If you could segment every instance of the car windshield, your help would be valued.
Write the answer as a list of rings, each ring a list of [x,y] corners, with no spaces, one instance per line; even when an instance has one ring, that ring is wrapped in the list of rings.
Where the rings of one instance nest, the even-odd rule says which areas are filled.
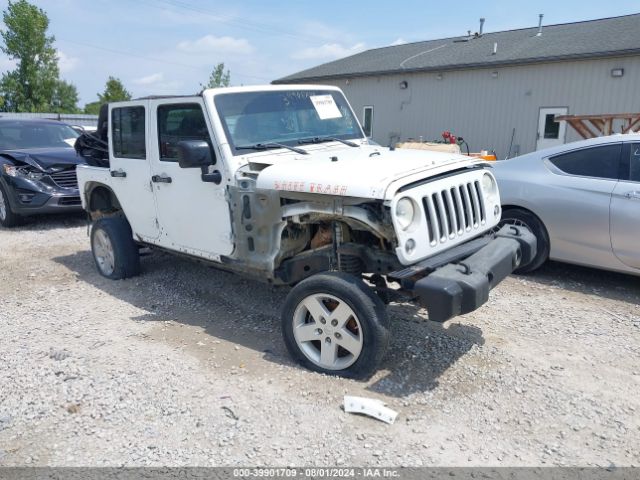
[[[290,146],[296,146],[328,139],[338,139],[343,140],[364,138],[360,127],[344,97],[340,92],[332,90],[289,90],[285,91],[247,92],[219,94],[215,98],[215,104],[233,153],[237,155],[253,150],[257,151],[264,150],[266,146],[278,144]]]
[[[79,135],[74,129],[65,124],[30,122],[0,122],[0,150],[13,149],[40,148],[65,147],[73,147],[75,140]]]

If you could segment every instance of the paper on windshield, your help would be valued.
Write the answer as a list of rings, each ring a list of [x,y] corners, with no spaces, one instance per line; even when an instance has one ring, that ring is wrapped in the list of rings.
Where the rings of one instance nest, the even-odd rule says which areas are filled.
[[[74,147],[76,140],[76,138],[68,138],[63,140],[72,147]]]
[[[331,94],[327,94],[325,95],[318,95],[309,97],[314,106],[318,115],[321,120],[339,118],[343,117],[335,102]]]

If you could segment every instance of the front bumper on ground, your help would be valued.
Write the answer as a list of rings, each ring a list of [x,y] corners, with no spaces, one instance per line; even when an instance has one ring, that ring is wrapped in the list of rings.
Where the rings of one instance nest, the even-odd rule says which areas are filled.
[[[420,275],[419,270],[432,272],[412,282],[412,290],[419,303],[427,308],[430,320],[443,322],[455,316],[472,312],[488,301],[489,291],[521,265],[525,265],[536,256],[536,238],[527,228],[505,225],[494,235],[461,245],[458,251],[446,252],[451,262],[441,265],[433,264],[438,259],[429,259],[423,265],[419,264],[397,274],[406,278],[413,272],[413,279]],[[457,254],[464,258],[451,258]]]
[[[60,187],[52,183],[48,183],[21,178],[11,177],[1,177],[0,181],[8,195],[9,204],[12,211],[19,215],[24,216],[47,213],[58,213],[76,211],[81,211],[82,209],[78,188],[66,188]]]

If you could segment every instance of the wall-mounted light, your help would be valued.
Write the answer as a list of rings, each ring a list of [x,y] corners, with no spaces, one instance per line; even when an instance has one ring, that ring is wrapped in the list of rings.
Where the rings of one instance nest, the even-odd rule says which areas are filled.
[[[442,80],[443,79],[443,75],[440,73],[439,72],[436,76],[437,81],[438,80]]]
[[[399,84],[399,88],[404,90],[408,88],[408,82],[406,81],[401,81]]]
[[[623,77],[624,73],[624,69],[622,68],[615,68],[611,70],[611,76],[614,77]]]
[[[497,71],[493,71],[492,73],[491,71],[491,77],[495,79],[496,78],[498,78],[498,73]]]

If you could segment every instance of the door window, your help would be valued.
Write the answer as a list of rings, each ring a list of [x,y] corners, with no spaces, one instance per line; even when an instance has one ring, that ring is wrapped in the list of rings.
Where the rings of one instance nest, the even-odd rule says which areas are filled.
[[[552,164],[562,171],[568,174],[589,177],[612,179],[619,179],[620,157],[621,144],[612,144],[574,151],[554,156],[549,159]]]
[[[631,144],[630,172],[630,177],[629,175],[630,180],[636,182],[640,182],[640,143]]]
[[[373,110],[373,106],[365,106],[363,112],[363,129],[366,137],[372,137]]]
[[[177,162],[177,146],[179,142],[187,140],[204,140],[211,146],[210,138],[203,112],[199,104],[173,104],[159,106],[157,111],[160,160]]]
[[[111,113],[112,123],[112,139],[114,156],[118,158],[145,159],[146,155],[145,107],[141,106],[136,106],[132,107],[124,107],[114,108]]]
[[[560,123],[555,121],[556,113],[552,114],[546,114],[545,118],[544,129],[543,135],[545,139],[558,139],[560,132]]]

